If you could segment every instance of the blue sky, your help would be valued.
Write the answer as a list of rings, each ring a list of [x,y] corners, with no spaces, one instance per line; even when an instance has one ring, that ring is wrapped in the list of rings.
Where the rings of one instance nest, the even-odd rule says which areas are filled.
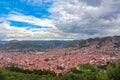
[[[1,0],[0,3],[1,7],[0,5],[0,11],[1,9],[0,13],[0,17],[6,16],[13,13],[19,13],[29,16],[34,16],[38,18],[46,18],[44,17],[49,18],[50,14],[50,12],[48,12],[49,7],[52,5],[52,2],[45,2],[47,3],[43,2],[39,2],[41,3],[36,5],[37,4],[33,4],[32,6],[32,2],[30,3],[26,2],[28,1],[16,0]],[[13,25],[11,26],[16,26],[21,27],[25,25],[26,26],[27,26],[26,23],[23,22],[21,23],[18,22],[18,23],[15,21],[8,21]],[[32,23],[31,26],[33,26]],[[29,23],[28,25],[30,25]]]
[[[87,0],[0,0],[0,40],[48,40],[64,40],[83,39],[97,37],[111,36],[120,35],[120,9],[119,11],[120,5],[120,0],[91,0],[93,1]]]
[[[32,5],[28,3],[27,4],[27,0],[26,2],[21,0],[1,0],[0,3],[1,6],[0,7],[1,12],[0,13],[1,13],[0,16],[3,16],[5,14],[9,14],[13,12],[14,11],[20,13],[24,13],[26,15],[30,15],[35,16],[40,18],[45,16],[49,16],[50,14],[47,9],[52,5],[52,1],[50,4],[50,2],[46,3],[40,3],[40,6],[39,4],[37,5]]]

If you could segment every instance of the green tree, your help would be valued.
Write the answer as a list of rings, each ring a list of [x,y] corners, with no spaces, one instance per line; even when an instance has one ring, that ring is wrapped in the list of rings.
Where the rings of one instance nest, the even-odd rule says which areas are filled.
[[[116,61],[114,65],[110,65],[112,64],[108,65],[107,70],[107,74],[110,79],[116,80],[120,80],[120,59]]]

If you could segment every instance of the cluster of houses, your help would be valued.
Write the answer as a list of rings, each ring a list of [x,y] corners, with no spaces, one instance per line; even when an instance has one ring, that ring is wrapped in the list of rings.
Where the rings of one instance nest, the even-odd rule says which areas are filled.
[[[30,54],[24,54],[20,52],[1,52],[0,50],[0,67],[10,67],[8,66],[21,67],[19,68],[34,70],[32,69],[43,70],[48,70],[48,69],[57,73],[57,74],[66,72],[70,70],[72,68],[77,66],[81,64],[90,64],[98,66],[102,66],[107,64],[109,62],[116,61],[114,60],[118,59],[120,52],[120,48],[114,48],[112,43],[108,42],[107,43],[107,44],[102,47],[98,49],[97,50],[96,45],[92,44],[94,45],[87,47],[79,49],[80,48],[58,48],[52,49],[46,52],[34,52]]]

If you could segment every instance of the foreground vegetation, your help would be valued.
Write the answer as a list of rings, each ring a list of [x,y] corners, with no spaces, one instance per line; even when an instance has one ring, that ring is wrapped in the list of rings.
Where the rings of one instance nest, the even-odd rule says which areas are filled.
[[[89,65],[91,64],[86,64],[80,65],[72,69],[71,70],[70,72],[63,74],[56,75],[54,72],[47,70],[48,71],[35,70],[29,71],[31,70],[23,70],[19,68],[13,67],[1,68],[0,71],[0,80],[120,80],[120,60],[117,60],[116,62],[108,64],[107,66],[100,66],[99,68],[95,66]]]

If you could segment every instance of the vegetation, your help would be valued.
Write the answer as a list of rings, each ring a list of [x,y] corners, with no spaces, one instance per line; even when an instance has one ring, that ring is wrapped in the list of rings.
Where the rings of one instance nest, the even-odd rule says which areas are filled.
[[[71,70],[70,72],[58,75],[57,76],[54,72],[47,70],[31,70],[33,71],[28,70],[24,70],[16,67],[12,67],[2,68],[0,70],[0,80],[120,80],[120,60],[117,60],[117,61],[113,63],[109,63],[104,69],[100,68],[97,67],[89,64],[83,64],[76,67],[72,69]]]
[[[113,47],[119,48],[120,46],[120,42],[115,43],[115,46]]]

